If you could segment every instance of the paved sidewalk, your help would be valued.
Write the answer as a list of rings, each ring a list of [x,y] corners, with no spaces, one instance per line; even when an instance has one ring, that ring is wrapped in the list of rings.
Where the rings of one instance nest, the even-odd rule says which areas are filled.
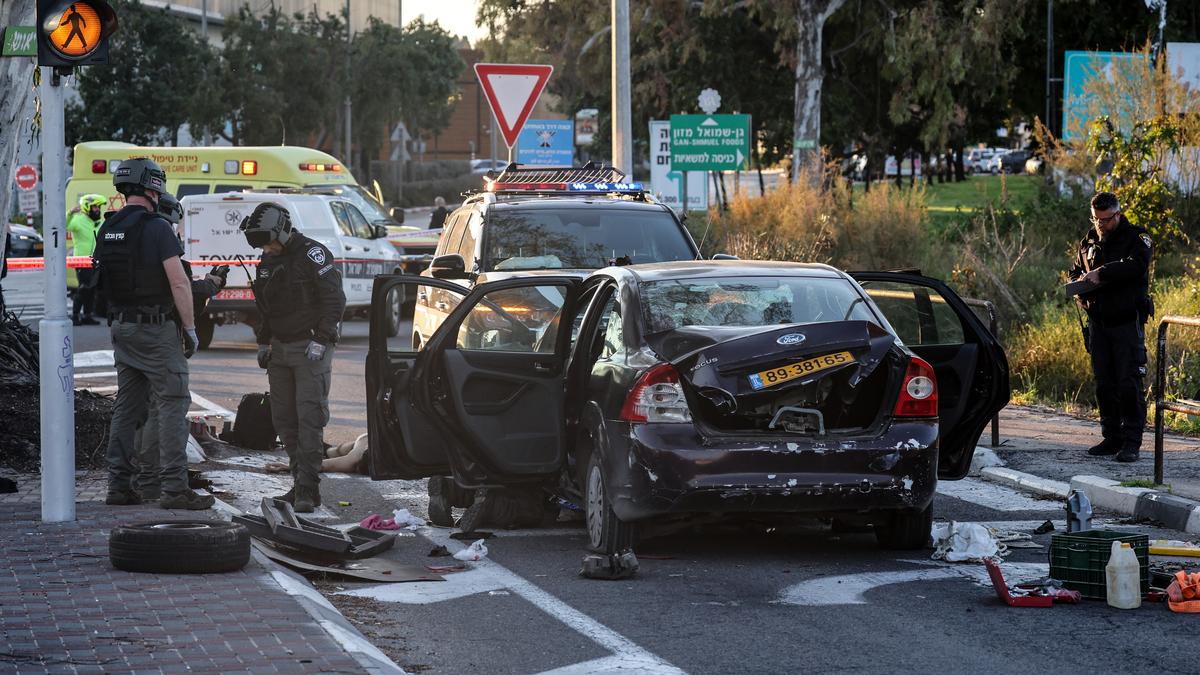
[[[117,524],[172,519],[219,518],[218,512],[171,512],[153,506],[109,507],[94,501],[78,501],[76,522],[50,525],[40,522],[40,506],[29,490],[18,499],[0,503],[0,659],[0,671],[37,672],[199,672],[222,673],[363,672],[363,667],[336,642],[266,568],[253,558],[243,570],[226,574],[196,575],[161,575],[128,573],[112,569],[108,559],[108,532]]]
[[[1086,454],[1086,449],[1102,440],[1098,421],[1068,415],[1044,406],[1022,406],[1010,405],[1000,413],[1000,434],[1002,446],[994,449],[1010,468],[1050,479],[1068,482],[1076,475],[1095,475],[1119,481],[1138,479],[1150,480],[1154,473],[1154,437],[1151,425],[1144,438],[1139,461],[1130,464],[1116,462],[1110,457],[1094,457]],[[1167,434],[1164,439],[1164,479],[1172,494],[1200,500],[1200,439]],[[986,446],[991,437],[986,430],[980,444]]]

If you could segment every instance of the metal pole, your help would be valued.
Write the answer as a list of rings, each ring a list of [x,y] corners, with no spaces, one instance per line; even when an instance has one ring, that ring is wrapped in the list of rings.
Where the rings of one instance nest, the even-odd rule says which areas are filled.
[[[351,15],[351,1],[347,0],[346,5],[347,34],[346,51],[346,78],[347,92],[344,104],[345,109],[344,158],[344,164],[350,169],[353,165],[352,138],[352,103],[349,88],[351,81],[351,38],[352,34]]]
[[[1053,38],[1053,6],[1054,0],[1047,0],[1046,67],[1045,96],[1045,118],[1043,122],[1048,131],[1052,129],[1051,113],[1052,101],[1052,81],[1054,69]]]
[[[631,112],[631,81],[629,15],[629,0],[612,0],[612,122],[613,126],[612,141],[612,166],[625,171],[632,179],[633,171]]]
[[[208,21],[207,12],[208,0],[202,0],[201,5],[201,31],[203,42],[208,43]]]
[[[1155,436],[1154,479],[1156,485],[1162,485],[1164,480],[1164,421],[1163,408],[1165,401],[1165,366],[1166,362],[1168,322],[1164,319],[1159,326],[1157,340],[1156,372],[1154,386],[1155,414]]]
[[[490,167],[494,168],[497,157],[497,143],[496,134],[498,130],[498,120],[494,113],[492,113],[491,127],[489,131],[491,155],[491,162]],[[489,110],[491,109],[489,105]]]
[[[75,469],[73,339],[72,323],[67,314],[65,223],[65,184],[64,91],[53,68],[43,67],[40,88],[42,119],[43,218],[44,248],[44,287],[45,307],[44,318],[39,322],[40,354],[41,508],[42,522],[65,522],[75,520]]]

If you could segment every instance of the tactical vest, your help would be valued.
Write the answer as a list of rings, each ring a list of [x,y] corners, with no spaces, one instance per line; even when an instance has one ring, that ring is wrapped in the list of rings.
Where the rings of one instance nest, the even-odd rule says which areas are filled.
[[[120,228],[110,219],[103,224],[97,236],[97,243],[94,257],[100,269],[100,284],[112,306],[131,308],[146,306],[173,307],[174,303],[168,279],[160,261],[154,261],[150,266],[141,256],[141,243],[146,221],[155,215],[146,210],[124,221],[135,220],[129,227]]]

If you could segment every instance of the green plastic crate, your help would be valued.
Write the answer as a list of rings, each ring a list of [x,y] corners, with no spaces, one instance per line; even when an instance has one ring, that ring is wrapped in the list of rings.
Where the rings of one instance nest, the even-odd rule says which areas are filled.
[[[1105,568],[1111,555],[1112,541],[1118,541],[1131,544],[1140,564],[1140,584],[1143,595],[1149,590],[1149,540],[1147,535],[1122,533],[1106,530],[1091,530],[1064,534],[1052,535],[1050,551],[1050,577],[1064,582],[1065,587],[1080,592],[1085,599],[1107,600],[1107,590]]]

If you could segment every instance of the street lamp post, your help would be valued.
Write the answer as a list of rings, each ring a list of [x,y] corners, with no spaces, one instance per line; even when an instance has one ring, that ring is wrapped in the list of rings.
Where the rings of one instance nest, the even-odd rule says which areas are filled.
[[[631,78],[630,53],[629,0],[612,0],[612,165],[626,172],[632,177],[633,171],[631,115]]]
[[[352,34],[351,15],[351,0],[346,0],[347,39],[346,46],[346,81],[347,91],[344,103],[345,128],[344,135],[344,153],[343,162],[349,170],[353,172],[352,131],[352,103],[350,91],[351,77],[351,38]]]

